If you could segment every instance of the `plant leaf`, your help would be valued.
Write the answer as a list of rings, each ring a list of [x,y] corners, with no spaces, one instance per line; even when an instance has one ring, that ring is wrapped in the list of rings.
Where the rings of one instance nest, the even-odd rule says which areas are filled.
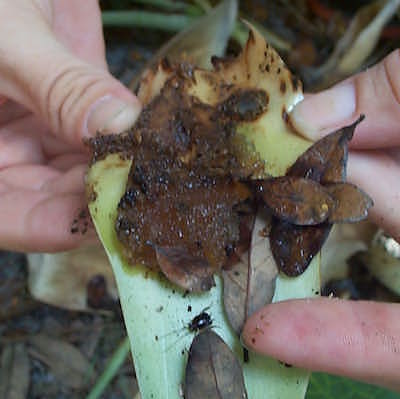
[[[222,301],[222,285],[219,277],[215,277],[216,287],[199,295],[188,295],[170,284],[159,274],[139,265],[133,268],[128,265],[122,246],[116,237],[115,226],[118,204],[124,192],[131,164],[130,160],[123,160],[116,153],[92,165],[87,176],[87,191],[92,201],[89,206],[97,230],[111,262],[116,278],[126,325],[131,342],[137,377],[143,399],[159,398],[180,399],[179,388],[183,380],[187,351],[190,346],[193,334],[181,328],[193,319],[187,313],[189,308],[198,313],[207,308],[221,337],[238,356],[242,355],[241,344],[227,322]],[[311,143],[294,134],[287,122],[286,113],[302,98],[301,85],[293,79],[277,54],[257,32],[253,31],[245,51],[232,66],[232,71],[226,72],[227,65],[219,71],[219,78],[228,85],[234,83],[235,71],[242,73],[237,75],[238,85],[245,85],[247,81],[247,68],[254,72],[249,81],[249,86],[258,89],[267,89],[269,96],[268,111],[254,121],[241,123],[237,130],[253,144],[260,157],[266,161],[266,171],[275,176],[284,174],[288,168]],[[243,366],[246,388],[250,399],[264,398],[267,391],[270,398],[293,399],[303,399],[307,387],[309,372],[282,366],[276,361],[251,353],[248,360]],[[319,260],[317,256],[306,272],[296,279],[289,279],[282,275],[277,278],[273,301],[312,296],[319,288]],[[203,84],[191,86],[191,94],[208,103],[217,101],[209,73],[201,70],[195,72],[195,81]],[[264,65],[264,72],[260,74],[259,64]],[[265,71],[268,63],[270,71]]]
[[[358,222],[367,218],[368,214],[368,209],[372,207],[373,203],[372,199],[360,189],[354,185],[347,183],[339,183],[325,186],[329,193],[336,201],[337,206],[330,212],[328,219],[330,223],[337,223],[342,222],[349,223]]]
[[[305,399],[334,399],[338,398],[343,399],[398,399],[400,394],[385,389],[360,382],[351,380],[347,378],[320,373],[313,373],[310,381],[310,385]]]
[[[185,248],[179,247],[160,247],[156,246],[155,248],[157,260],[160,267],[165,276],[172,282],[185,289],[191,292],[198,292],[210,290],[215,285],[213,275],[215,271],[204,258],[191,255]]]
[[[144,73],[139,73],[137,77],[130,83],[129,87],[135,91],[140,82],[140,89],[142,93],[147,90],[143,86],[143,78],[146,82],[150,75],[154,76],[153,68],[157,66],[158,62],[165,57],[170,61],[184,60],[200,67],[211,68],[210,57],[217,55],[221,56],[223,55],[230,36],[233,30],[236,19],[238,7],[238,0],[224,0],[216,7],[204,16],[200,18],[189,27],[176,35],[157,51],[144,68]]]
[[[239,336],[241,333],[245,320],[252,314],[266,304],[271,302],[274,294],[275,286],[275,282],[278,272],[276,264],[271,252],[269,240],[264,231],[270,231],[271,219],[261,209],[258,213],[252,228],[252,236],[249,250],[243,253],[240,257],[239,262],[227,270],[222,270],[222,275],[224,283],[224,307],[229,321],[232,327]]]
[[[92,278],[96,276],[104,276],[106,281],[107,295],[116,300],[118,296],[117,288],[111,267],[108,259],[103,252],[100,244],[95,245],[86,245],[74,250],[52,254],[28,254],[28,260],[29,274],[28,283],[30,292],[33,297],[38,300],[52,305],[71,310],[87,311],[90,310],[88,303],[88,292],[87,287]]]
[[[319,140],[309,148],[306,152],[302,154],[290,168],[287,173],[288,176],[301,177],[314,180],[314,181],[324,183],[331,183],[344,182],[346,179],[346,169],[348,153],[348,142],[352,139],[356,126],[365,118],[362,114],[354,123],[338,130],[330,134]]]
[[[292,224],[299,225],[315,225],[324,222],[331,214],[336,205],[335,201],[327,190],[317,182],[310,179],[298,178],[287,176],[265,180],[259,184],[259,190],[264,201],[272,211],[276,217]]]
[[[201,399],[205,398],[214,399],[229,399],[233,398],[246,399],[247,395],[241,366],[234,354],[219,336],[211,330],[206,330],[195,337],[190,348],[188,362],[186,369],[184,393],[185,399]]]
[[[332,226],[331,224],[324,224],[316,226],[298,226],[274,219],[270,237],[272,252],[279,268],[282,271],[288,276],[294,277],[299,275],[305,271],[313,258],[320,250],[328,236]]]

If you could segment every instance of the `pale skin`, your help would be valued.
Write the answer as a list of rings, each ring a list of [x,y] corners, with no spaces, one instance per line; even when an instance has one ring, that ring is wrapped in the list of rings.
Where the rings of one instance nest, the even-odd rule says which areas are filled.
[[[70,234],[71,221],[84,205],[84,176],[87,154],[81,138],[93,136],[96,131],[121,131],[133,124],[141,108],[137,99],[107,72],[98,4],[96,0],[0,0],[0,78],[0,164],[0,248],[9,250],[51,252],[69,249],[95,237]],[[344,375],[400,390],[400,305],[321,299],[297,301],[289,301],[267,306],[249,320],[243,332],[243,340],[249,348],[301,367]],[[357,128],[348,167],[349,180],[363,188],[374,200],[375,204],[370,217],[396,238],[400,238],[400,123],[400,52],[395,51],[376,67],[347,81],[337,90],[310,96],[296,108],[292,115],[295,125],[314,139],[354,120],[362,112],[367,120]]]

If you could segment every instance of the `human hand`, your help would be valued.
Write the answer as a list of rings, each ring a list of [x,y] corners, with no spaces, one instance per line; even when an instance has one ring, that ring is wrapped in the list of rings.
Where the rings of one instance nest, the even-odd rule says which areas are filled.
[[[93,136],[97,131],[116,132],[124,130],[133,124],[140,110],[140,106],[136,98],[107,72],[99,6],[97,0],[0,0],[0,13],[2,20],[0,27],[0,95],[2,99],[0,107],[0,221],[0,249],[49,252],[69,249],[79,245],[84,240],[93,240],[94,233],[83,236],[71,233],[71,225],[78,212],[85,206],[84,191],[84,175],[88,159],[88,155],[82,143],[82,138]]]
[[[400,390],[400,305],[376,303],[364,301],[356,302],[325,298],[320,299],[292,300],[266,306],[248,320],[243,331],[243,341],[249,349],[277,358],[281,361],[311,370],[333,373]],[[348,162],[348,180],[360,187],[374,199],[374,206],[370,211],[370,217],[396,239],[400,240],[400,53],[398,49],[379,64],[365,72],[357,75],[324,92],[309,96],[295,108],[291,116],[293,122],[298,129],[308,134],[311,139],[316,140],[335,129],[352,122],[361,114],[365,114],[365,120],[357,126],[354,137],[350,144],[351,149]]]

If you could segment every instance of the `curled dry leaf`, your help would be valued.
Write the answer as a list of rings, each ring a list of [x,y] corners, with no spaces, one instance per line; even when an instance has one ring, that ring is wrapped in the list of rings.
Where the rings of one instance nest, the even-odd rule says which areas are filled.
[[[367,216],[369,208],[372,204],[371,200],[359,190],[345,182],[348,151],[348,143],[352,137],[356,126],[363,120],[365,116],[361,116],[358,120],[351,125],[343,128],[325,137],[317,142],[304,153],[297,160],[288,170],[286,178],[290,183],[293,177],[309,179],[319,185],[319,189],[314,188],[313,183],[303,185],[304,190],[311,190],[307,198],[310,202],[318,189],[328,193],[333,202],[326,203],[328,209],[324,219],[320,218],[322,223],[311,226],[297,226],[288,218],[282,220],[275,218],[271,233],[271,248],[279,269],[289,276],[297,276],[305,271],[314,256],[318,253],[328,236],[333,222],[344,221],[358,221],[363,219]],[[336,191],[330,183],[337,183]],[[326,188],[329,183],[331,188]],[[351,194],[351,198],[346,197]],[[353,200],[358,202],[352,203]]]
[[[332,209],[329,215],[329,223],[349,223],[358,222],[365,219],[368,215],[368,209],[373,206],[373,201],[369,196],[356,186],[348,183],[338,183],[325,186],[326,189],[336,201],[336,207]]]
[[[215,270],[211,268],[207,261],[201,257],[191,255],[185,248],[181,247],[171,248],[173,247],[160,247],[156,246],[155,250],[158,263],[162,271],[168,279],[186,290],[196,292],[206,291],[215,285],[213,274]]]
[[[324,137],[311,146],[305,153],[300,156],[287,172],[287,175],[293,177],[301,177],[324,183],[329,183],[344,182],[346,179],[346,169],[348,154],[348,142],[352,139],[356,126],[365,118],[363,114],[352,124],[342,128]]]
[[[231,350],[219,336],[212,331],[208,329],[195,337],[190,348],[188,362],[186,370],[184,389],[184,395],[185,399],[246,399],[247,395],[242,370],[240,364]]]
[[[259,184],[259,190],[264,201],[272,211],[276,217],[292,224],[301,225],[315,225],[324,222],[332,212],[336,205],[335,201],[324,187],[317,182],[310,179],[291,177],[290,176],[275,178],[266,180]]]
[[[224,283],[223,291],[224,297],[224,306],[227,317],[232,327],[239,336],[244,324],[248,317],[263,306],[271,302],[274,294],[276,277],[278,273],[277,265],[272,255],[267,234],[269,234],[271,219],[264,211],[259,211],[252,227],[252,231],[250,248],[240,256],[240,260],[231,268],[222,271],[222,275]]]

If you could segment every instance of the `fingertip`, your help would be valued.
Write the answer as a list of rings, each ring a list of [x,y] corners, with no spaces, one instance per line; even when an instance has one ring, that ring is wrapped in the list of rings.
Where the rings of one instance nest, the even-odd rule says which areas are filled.
[[[105,94],[94,102],[89,108],[83,122],[83,137],[93,137],[98,133],[102,134],[119,133],[127,130],[134,125],[141,110],[141,106],[136,97],[132,95],[131,98],[120,98],[112,94]]]
[[[356,105],[356,91],[353,82],[346,82],[338,85],[317,94],[309,95],[302,101],[296,105],[290,115],[291,121],[298,132],[310,140],[315,141],[338,128],[343,126],[355,117]]]

